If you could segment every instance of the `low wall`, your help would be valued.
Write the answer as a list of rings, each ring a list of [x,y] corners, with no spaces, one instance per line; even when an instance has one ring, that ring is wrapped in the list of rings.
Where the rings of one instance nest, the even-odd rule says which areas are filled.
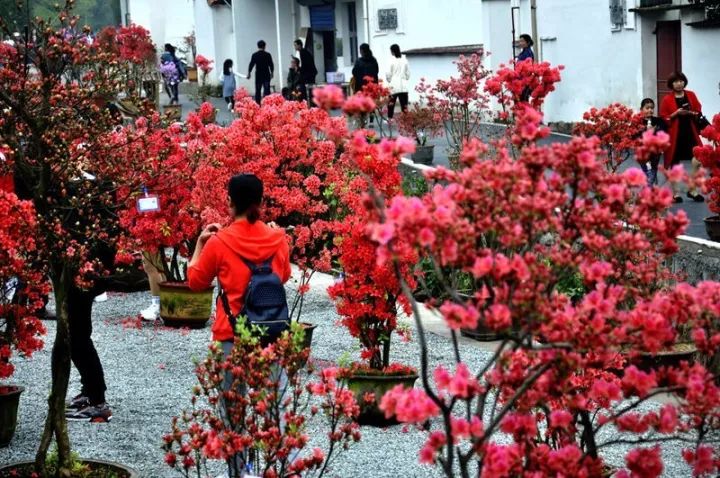
[[[687,236],[681,236],[677,239],[680,246],[680,251],[673,257],[671,267],[674,272],[683,274],[686,281],[692,284],[705,280],[711,280],[720,281],[720,243],[710,241],[698,238]]]

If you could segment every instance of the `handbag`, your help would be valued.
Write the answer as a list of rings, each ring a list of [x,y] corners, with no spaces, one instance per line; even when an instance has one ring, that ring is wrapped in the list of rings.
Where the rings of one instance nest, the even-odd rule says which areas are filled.
[[[699,132],[703,130],[707,127],[711,125],[710,121],[701,113],[699,113],[696,117],[696,123]]]

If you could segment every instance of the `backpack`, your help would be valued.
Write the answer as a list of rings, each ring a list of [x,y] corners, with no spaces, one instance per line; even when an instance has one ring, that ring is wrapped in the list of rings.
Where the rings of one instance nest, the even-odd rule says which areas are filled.
[[[289,329],[290,324],[286,294],[284,286],[279,276],[273,272],[271,265],[274,255],[258,265],[242,257],[242,260],[250,270],[251,276],[244,297],[244,305],[239,315],[246,317],[248,325],[254,325],[265,329],[261,342],[266,345],[277,340],[283,332]],[[234,332],[237,321],[237,316],[232,314],[228,299],[223,289],[220,285],[220,297],[226,314]]]

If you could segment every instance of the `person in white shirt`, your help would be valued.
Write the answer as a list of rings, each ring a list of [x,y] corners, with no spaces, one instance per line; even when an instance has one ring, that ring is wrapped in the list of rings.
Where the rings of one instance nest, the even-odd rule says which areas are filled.
[[[392,56],[389,68],[386,74],[386,78],[388,83],[391,94],[388,106],[388,118],[392,120],[394,113],[395,105],[399,98],[402,113],[407,111],[408,101],[408,81],[410,77],[409,65],[407,59],[402,55],[400,47],[396,44],[392,44],[390,48]]]

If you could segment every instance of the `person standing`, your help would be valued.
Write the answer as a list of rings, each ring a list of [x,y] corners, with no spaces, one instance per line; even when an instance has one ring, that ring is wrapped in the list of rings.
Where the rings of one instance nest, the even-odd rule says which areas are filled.
[[[409,65],[407,60],[402,54],[399,45],[393,44],[390,48],[392,56],[390,66],[386,75],[389,87],[391,93],[388,105],[388,118],[392,119],[394,115],[394,111],[396,103],[399,99],[402,113],[407,111],[408,103],[408,81],[410,77]]]
[[[521,49],[520,53],[516,56],[516,61],[520,62],[529,59],[533,62],[535,58],[534,53],[532,49],[534,42],[531,36],[527,34],[522,34],[519,38],[518,43]]]
[[[377,60],[373,55],[369,45],[364,43],[359,46],[360,56],[355,63],[352,72],[355,92],[361,91],[364,86],[371,81],[377,83],[378,81],[379,68]],[[370,79],[366,79],[368,76]]]
[[[287,86],[284,90],[283,96],[288,100],[297,101],[303,101],[306,97],[305,90],[305,86],[302,80],[298,58],[293,56],[291,60],[287,78]]]
[[[654,135],[660,131],[667,132],[667,125],[663,119],[654,115],[655,103],[651,98],[644,98],[641,103],[641,112],[646,129],[646,131],[652,131]],[[641,163],[641,167],[646,175],[648,182],[648,188],[657,184],[657,174],[661,154],[652,154],[646,163]]]
[[[300,73],[303,85],[315,84],[316,78],[318,71],[315,64],[313,56],[308,50],[304,48],[302,40],[298,39],[294,41],[294,47],[297,52],[300,64]]]
[[[700,138],[696,120],[701,114],[701,105],[695,93],[686,89],[688,81],[686,76],[681,72],[675,72],[667,79],[667,85],[672,91],[663,98],[660,105],[660,115],[669,125],[670,144],[665,154],[664,167],[669,169],[683,161],[691,160],[691,174],[696,173],[700,166],[699,161],[694,158],[693,148],[702,144]],[[687,191],[687,197],[696,202],[703,202],[704,198],[694,187]],[[683,200],[675,186],[673,186],[674,202],[680,204]]]
[[[270,94],[270,81],[274,75],[274,65],[271,54],[265,51],[266,45],[265,40],[259,40],[257,43],[258,50],[252,56],[249,65],[247,78],[250,80],[253,68],[256,68],[255,83],[255,100],[259,105],[262,98]]]

